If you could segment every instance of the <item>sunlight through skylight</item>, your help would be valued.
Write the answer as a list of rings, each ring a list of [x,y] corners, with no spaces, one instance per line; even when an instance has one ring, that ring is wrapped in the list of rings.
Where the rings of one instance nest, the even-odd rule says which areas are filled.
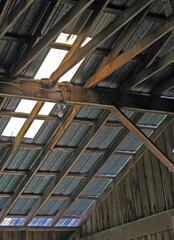
[[[68,51],[64,50],[51,49],[45,59],[38,71],[36,75],[35,74],[35,79],[48,78],[49,78],[52,73],[59,67],[61,63]],[[76,35],[72,35],[63,33],[61,33],[58,37],[56,41],[57,42],[59,43],[72,45],[76,39],[77,37]],[[84,60],[84,59],[78,63],[71,69],[59,79],[59,82],[67,81],[71,81],[72,78]],[[84,42],[83,41],[82,47],[86,44],[92,39],[88,37]]]

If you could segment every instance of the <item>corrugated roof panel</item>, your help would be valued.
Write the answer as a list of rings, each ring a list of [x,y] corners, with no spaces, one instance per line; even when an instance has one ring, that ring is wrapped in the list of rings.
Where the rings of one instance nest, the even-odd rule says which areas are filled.
[[[66,213],[66,215],[71,216],[71,215],[74,216],[72,215],[80,216],[86,212],[86,211],[90,206],[91,204],[92,206],[93,201],[87,200],[76,200],[74,203],[69,209]]]
[[[163,114],[147,113],[146,113],[139,123],[141,124],[145,124],[154,126],[158,126],[162,120],[167,116]]]
[[[40,151],[41,150],[27,149],[17,149],[10,161],[7,167],[7,168],[12,169],[17,169],[24,170],[29,169],[34,162]]]
[[[0,119],[0,130],[1,140],[3,136],[2,135],[3,132],[10,119],[10,117],[5,117],[1,116]]]
[[[172,88],[172,89],[162,94],[163,96],[170,97],[174,97],[174,88]]]
[[[2,210],[2,209],[5,205],[9,199],[10,198],[4,197],[0,197],[0,210]]]
[[[43,215],[52,216],[56,214],[56,213],[66,201],[67,200],[59,199],[48,199],[44,205],[41,209],[38,214],[39,217],[39,215]]]
[[[87,80],[93,75],[103,59],[103,56],[89,55],[91,56],[86,57],[86,59],[85,59],[77,73],[74,75],[73,79],[73,83],[77,84],[84,85]]]
[[[16,98],[7,98],[7,99],[2,109],[4,110],[11,111],[15,111],[15,110],[17,107],[20,101],[20,99]]]
[[[53,153],[52,151],[44,162],[42,166],[41,166],[39,170],[42,171],[55,171],[55,172],[60,170],[69,158],[72,153],[70,152],[65,152],[53,151]]]
[[[101,154],[95,154],[87,153],[83,153],[82,155],[76,163],[71,169],[70,172],[74,172],[85,173],[89,172],[93,166],[97,163],[98,160],[101,156]]]
[[[48,187],[50,183],[54,178],[55,177],[47,176],[34,176],[33,178],[24,191],[24,193],[35,194],[43,194],[43,193],[47,187]]]
[[[133,61],[129,61],[129,62],[125,64],[116,70],[111,74],[107,77],[102,80],[97,86],[102,87],[110,88],[115,89],[119,88],[122,83],[128,78],[129,78],[132,71],[132,69],[134,69],[137,64],[137,62]]]
[[[127,156],[112,156],[109,160],[104,166],[101,170],[100,173],[103,174],[109,174],[116,175],[128,161],[131,158]]]
[[[64,146],[64,145],[71,146],[78,146],[78,145],[84,137],[89,130],[90,128],[91,127],[85,124],[81,124],[71,123],[62,136],[58,142],[57,145]]]
[[[36,134],[35,138],[33,138],[32,142],[38,144],[45,144],[48,140],[49,138],[52,134],[58,125],[59,123],[52,121],[45,121],[44,125],[43,125],[38,133],[39,134]]]
[[[5,155],[9,149],[10,148],[4,147],[0,147],[0,162],[1,162]]]
[[[94,139],[89,146],[90,148],[94,148],[105,149],[109,147],[114,139],[120,134],[121,130],[120,128],[116,129],[118,128],[107,127],[103,127],[99,132],[95,138]]]
[[[163,5],[161,0],[157,0],[156,2],[155,0],[155,3],[153,7],[151,8],[150,12],[152,13],[165,15],[163,9]]]
[[[130,133],[128,137],[126,139],[119,147],[120,150],[137,151],[142,143],[136,136],[131,133]],[[148,130],[143,130],[144,133],[148,136],[153,132]]]
[[[85,106],[86,107],[81,107],[79,111],[76,116],[77,118],[88,119],[98,119],[100,116],[103,110],[96,108],[89,107]]]
[[[63,180],[54,192],[54,194],[61,195],[69,195],[73,193],[73,192],[81,182],[83,179],[84,178],[79,178],[65,177]]]
[[[107,186],[112,180],[110,179],[94,179],[87,187],[82,193],[81,195],[84,196],[99,196],[104,190]]]
[[[36,202],[39,199],[35,198],[19,198],[12,208],[9,213],[9,215],[26,215],[28,214],[30,210]]]
[[[4,174],[6,175],[1,175],[0,178],[0,192],[14,192],[18,185],[21,180],[22,180],[23,176],[16,175],[12,175],[6,174],[8,175]]]

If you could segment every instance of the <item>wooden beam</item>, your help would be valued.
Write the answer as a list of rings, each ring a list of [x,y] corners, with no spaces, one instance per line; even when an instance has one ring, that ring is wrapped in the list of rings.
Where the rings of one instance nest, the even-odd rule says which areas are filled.
[[[151,33],[148,34],[142,39],[136,43],[131,47],[115,59],[109,63],[98,72],[89,80],[88,87],[93,86],[93,85],[98,83],[103,79],[122,66],[129,61],[134,57],[150,46],[159,39],[165,35],[173,29],[174,29],[174,18],[173,16],[167,20],[166,21],[163,25],[158,28]]]
[[[112,110],[115,116],[122,121],[129,130],[138,138],[139,138],[142,143],[158,158],[170,171],[174,173],[174,166],[172,162],[166,157],[152,141],[139,129],[132,123],[132,121],[127,118],[126,115],[117,108],[113,108],[113,110]]]
[[[143,236],[149,235],[153,233],[160,232],[168,229],[172,229],[173,227],[172,222],[172,218],[174,215],[174,209],[172,209],[163,212],[146,217],[129,223],[125,224],[109,229],[100,232],[84,237],[80,238],[80,240],[97,240],[101,239],[106,240],[115,240],[116,238],[119,240],[127,240],[140,237]]]
[[[10,29],[19,18],[30,6],[34,1],[35,0],[19,0],[21,1],[17,4],[12,13],[11,12],[3,22],[0,27],[0,39],[4,36],[6,32]]]
[[[54,231],[59,232],[57,231],[64,232],[64,231],[67,232],[76,231],[81,228],[77,227],[70,227],[72,226],[64,227],[46,227],[48,226],[40,227],[34,227],[26,226],[28,227],[20,226],[0,226],[0,232],[9,231],[7,232],[16,231],[30,231],[34,232],[38,231],[45,232],[50,231]]]
[[[62,121],[55,130],[49,139],[47,143],[44,148],[40,152],[35,160],[35,163],[31,168],[29,172],[26,176],[19,184],[12,196],[7,202],[2,209],[0,213],[0,222],[5,217],[18,199],[27,186],[31,181],[34,176],[50,153],[56,144],[58,140],[59,140],[63,133],[69,125],[74,117],[77,113],[79,111],[79,107],[77,106],[72,106],[68,112],[62,120]]]
[[[83,181],[75,190],[72,194],[71,198],[67,200],[63,206],[57,213],[53,219],[51,223],[51,225],[55,225],[63,216],[66,212],[72,205],[79,196],[94,178],[95,176],[101,169],[104,165],[113,155],[113,154],[119,147],[128,135],[129,134],[129,130],[128,129],[124,129],[118,137],[113,141],[112,145],[108,149],[103,156],[100,157],[96,164],[88,174],[88,175]],[[134,115],[134,122],[137,122],[142,118],[143,114],[139,114],[141,113]]]
[[[127,27],[123,32],[121,35],[121,38],[119,35],[119,38],[116,44],[109,54],[104,60],[101,65],[97,70],[96,74],[105,66],[110,62],[116,58],[124,47],[128,41],[132,36],[138,28],[142,22],[152,6],[153,5],[150,5],[140,13],[129,23]],[[85,83],[84,87],[88,88],[88,85],[91,80],[93,77],[92,77]],[[94,87],[95,85],[96,84],[92,85]]]
[[[154,1],[152,0],[145,1],[143,0],[135,3],[122,14],[118,15],[116,19],[101,31],[88,43],[82,48],[78,51],[78,54],[76,54],[72,57],[65,62],[67,63],[62,64],[57,70],[53,72],[49,79],[49,83],[52,85],[57,83],[57,79],[59,78],[69,70],[76,64],[85,57],[89,55],[92,51],[117,32],[131,20],[137,15],[151,3]]]
[[[80,0],[82,1],[78,1],[76,5],[67,12],[52,28],[39,42],[35,45],[27,55],[23,57],[26,60],[24,61],[19,63],[16,67],[15,71],[11,72],[11,76],[17,76],[21,73],[23,69],[29,65],[48,45],[54,40],[59,33],[63,31],[67,26],[71,24],[74,19],[78,17],[80,13],[81,13],[95,0]]]
[[[78,226],[79,226],[84,223],[95,210],[104,200],[112,191],[114,189],[118,186],[118,185],[130,171],[138,162],[142,157],[148,150],[145,145],[142,145],[135,154],[134,157],[132,157],[116,176],[113,180],[100,195],[99,198],[99,200],[93,203],[89,209],[83,214],[79,222],[78,221]],[[151,141],[155,142],[167,128],[174,120],[174,118],[169,116],[167,116],[160,124],[158,127],[150,136]]]
[[[38,113],[43,105],[43,102],[37,102],[29,116],[29,117],[24,123],[22,127],[17,135],[14,140],[6,154],[0,163],[0,172],[1,172],[5,169],[14,153],[20,144],[21,141],[24,136],[28,130],[32,123],[35,117]]]
[[[173,114],[174,111],[173,106],[173,99],[166,99],[158,97],[151,97],[144,95],[121,93],[116,92],[115,90],[95,89],[86,89],[82,87],[72,85],[67,83],[57,85],[50,89],[43,88],[41,84],[43,81],[35,80],[17,80],[12,83],[6,82],[0,82],[0,96],[9,97],[21,98],[34,100],[41,101],[47,101],[54,102],[65,101],[69,105],[73,105],[77,104],[80,106],[91,106],[100,108],[105,109],[110,109],[110,107],[114,105],[127,110],[139,111],[148,112],[152,112],[166,114]]]
[[[106,121],[107,121],[111,114],[109,110],[105,110],[101,117],[99,119],[96,123],[96,124],[92,126],[88,132],[79,145],[77,149],[70,157],[67,161],[62,169],[53,180],[49,185],[49,186],[45,191],[43,195],[36,203],[32,208],[28,214],[24,222],[24,225],[27,225],[32,219],[39,211],[52,194],[60,184],[66,176],[70,170],[74,165],[83,153],[84,151],[94,138],[103,126]]]

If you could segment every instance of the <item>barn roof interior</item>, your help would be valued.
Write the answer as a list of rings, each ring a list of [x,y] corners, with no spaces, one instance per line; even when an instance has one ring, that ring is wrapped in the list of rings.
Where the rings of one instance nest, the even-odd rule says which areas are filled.
[[[174,58],[174,0],[155,0],[78,0],[0,0],[0,155],[0,226],[50,226],[76,228],[90,216],[86,214],[92,209],[107,195],[109,190],[115,183],[120,171],[123,171],[132,158],[136,162],[138,151],[143,147],[150,150],[170,171],[174,173],[174,166],[172,162],[154,143],[158,135],[173,121],[174,105],[174,70],[173,66]]]

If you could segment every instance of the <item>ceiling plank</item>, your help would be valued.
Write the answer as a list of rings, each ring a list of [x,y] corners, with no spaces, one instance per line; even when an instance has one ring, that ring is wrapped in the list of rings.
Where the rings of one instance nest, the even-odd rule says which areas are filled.
[[[37,102],[33,109],[28,118],[23,125],[21,129],[15,138],[9,149],[4,157],[0,163],[0,172],[2,172],[6,167],[10,160],[12,156],[15,152],[20,144],[21,141],[24,136],[31,125],[35,117],[38,113],[43,105],[43,102]]]
[[[98,83],[103,79],[122,66],[133,58],[144,50],[150,46],[159,39],[165,35],[173,29],[174,29],[174,17],[172,17],[167,20],[166,21],[163,25],[159,27],[151,33],[146,35],[145,37],[136,43],[131,47],[115,59],[109,63],[93,76],[90,80],[88,84],[88,87],[93,86],[93,85]]]
[[[152,6],[152,4],[149,6],[135,17],[128,25],[119,38],[116,44],[109,54],[104,60],[99,68],[98,68],[96,73],[88,80],[87,81],[84,86],[86,88],[88,88],[88,84],[91,80],[91,82],[94,80],[92,80],[99,71],[110,62],[116,58],[124,47],[128,41],[133,35],[143,21],[145,17],[149,11]],[[91,86],[93,87],[96,85],[94,84]]]
[[[85,57],[89,55],[92,51],[118,31],[137,15],[151,3],[154,1],[152,0],[145,1],[143,0],[135,3],[122,14],[118,15],[114,21],[112,22],[101,31],[88,43],[82,48],[78,51],[78,54],[76,54],[72,57],[65,62],[67,63],[62,64],[57,70],[53,72],[49,79],[49,83],[52,84],[52,83],[56,84],[58,79],[80,61]]]
[[[114,105],[127,110],[159,113],[166,114],[174,114],[173,103],[173,99],[168,99],[157,97],[152,97],[148,96],[129,93],[119,93],[114,90],[94,89],[87,89],[82,87],[76,86],[69,84],[68,85],[63,83],[57,85],[52,88],[48,89],[42,87],[42,81],[36,80],[17,80],[13,82],[0,82],[0,96],[20,98],[29,99],[31,100],[56,102],[63,101],[67,104],[74,105],[98,107],[98,108],[107,109]]]
[[[11,12],[3,22],[0,27],[0,39],[4,36],[7,31],[11,28],[20,17],[30,6],[34,1],[35,0],[19,0],[21,1],[17,4],[12,13]]]
[[[104,165],[113,155],[113,154],[119,147],[128,135],[131,132],[127,129],[124,129],[119,136],[119,137],[116,138],[108,149],[103,156],[100,157],[100,158],[92,169],[88,174],[87,176],[83,181],[75,190],[72,194],[71,198],[67,200],[63,206],[57,213],[53,219],[51,223],[52,226],[56,224],[63,216],[66,212],[72,205],[78,197],[83,191],[90,183],[94,178],[95,176],[101,169]],[[138,122],[143,116],[143,114],[139,113],[135,115],[133,119],[134,122]]]
[[[58,140],[59,140],[63,133],[69,125],[74,117],[77,113],[78,112],[80,107],[76,106],[73,106],[69,111],[62,120],[62,121],[55,130],[50,138],[44,148],[39,154],[35,160],[35,163],[31,168],[29,172],[26,176],[19,184],[12,196],[3,207],[0,213],[0,222],[5,217],[18,199],[27,186],[31,181],[34,176],[48,156],[56,144]]]
[[[138,138],[139,138],[142,143],[158,158],[170,171],[174,173],[174,166],[173,164],[159,149],[144,133],[133,124],[131,120],[126,117],[126,115],[117,108],[113,108],[112,112],[113,112],[116,117],[121,120],[130,131]]]
[[[28,54],[23,56],[23,57],[25,60],[17,65],[15,71],[12,71],[10,75],[15,77],[19,75],[23,69],[29,65],[48,45],[54,40],[59,33],[63,31],[63,29],[72,23],[73,20],[79,16],[79,14],[83,12],[94,0],[80,0],[82,1],[78,1],[76,5],[67,12],[52,28],[48,33],[44,36],[40,40],[31,50]]]
[[[171,220],[174,214],[174,209],[171,209],[166,211],[156,214],[128,223],[109,229],[87,236],[80,238],[80,240],[101,240],[99,239],[107,240],[107,239],[111,240],[115,240],[115,236],[117,236],[117,239],[122,240],[126,240],[136,238],[143,236],[149,235],[153,233],[160,232],[167,229],[172,229],[172,222]]]
[[[24,225],[27,225],[32,219],[39,211],[52,194],[60,184],[66,176],[67,174],[77,161],[83,153],[84,151],[94,138],[103,126],[106,121],[107,121],[111,114],[109,110],[105,110],[101,117],[98,120],[95,125],[92,126],[86,135],[81,142],[76,150],[70,157],[65,164],[61,171],[57,174],[56,178],[51,182],[49,186],[45,191],[43,195],[36,203],[32,208],[28,214],[24,222]]]
[[[124,91],[127,91],[132,88],[137,86],[138,85],[142,83],[146,80],[151,77],[158,72],[169,65],[174,62],[174,51],[172,51],[163,57],[157,62],[155,62],[148,67],[144,69],[132,77],[127,81],[126,82],[124,89]]]
[[[78,223],[79,226],[86,221],[89,217],[95,210],[104,200],[111,192],[114,188],[115,189],[118,185],[123,179],[138,162],[142,157],[148,150],[145,145],[142,145],[135,154],[121,170],[116,176],[113,180],[100,195],[99,198],[99,200],[93,203],[89,209],[82,215],[80,220]],[[170,116],[167,116],[160,124],[156,130],[150,135],[150,138],[152,142],[155,142],[167,128],[174,120],[174,118]]]

